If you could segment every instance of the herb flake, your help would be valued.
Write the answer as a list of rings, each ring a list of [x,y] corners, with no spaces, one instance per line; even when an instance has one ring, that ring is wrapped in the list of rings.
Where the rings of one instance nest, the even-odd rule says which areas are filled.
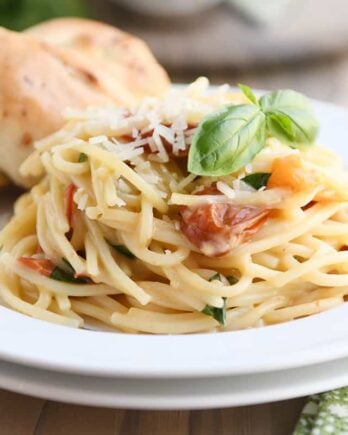
[[[76,284],[85,284],[90,282],[89,278],[85,277],[75,277],[75,273],[73,274],[57,266],[53,269],[53,270],[49,278],[59,281],[71,283]]]
[[[124,256],[130,259],[136,259],[136,257],[125,245],[119,244],[115,244],[106,239],[107,243],[119,253]]]
[[[193,174],[204,176],[222,176],[230,174],[238,170],[253,160],[256,155],[266,146],[266,137],[272,136],[280,140],[289,146],[295,148],[312,145],[318,133],[319,125],[311,107],[310,101],[303,95],[291,90],[280,90],[267,93],[258,100],[249,87],[245,85],[240,85],[241,90],[252,104],[228,105],[208,115],[202,120],[193,136],[188,158],[188,171]]]
[[[83,163],[87,161],[88,161],[88,155],[84,153],[80,153],[78,160],[79,163]]]
[[[204,314],[214,318],[216,320],[223,326],[226,326],[227,322],[226,311],[226,298],[223,298],[223,307],[220,308],[211,306],[207,304],[203,310],[202,311]]]
[[[271,175],[271,173],[267,173],[259,172],[258,173],[254,173],[246,176],[242,179],[243,182],[249,185],[255,189],[258,190],[263,187],[266,186],[269,179]]]

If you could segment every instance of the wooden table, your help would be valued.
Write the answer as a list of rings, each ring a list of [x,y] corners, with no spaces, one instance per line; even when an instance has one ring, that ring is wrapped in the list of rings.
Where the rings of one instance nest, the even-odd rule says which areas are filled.
[[[64,404],[38,399],[0,390],[0,435],[7,435],[116,435],[260,435],[285,435],[291,433],[305,399],[299,399],[262,405],[216,410],[159,412],[106,409]],[[238,71],[228,71],[223,74],[212,70],[209,75],[214,83],[231,82],[243,82],[255,87],[266,88],[288,87],[297,89],[315,97],[341,104],[348,105],[348,55],[335,56],[309,62],[303,61],[299,64],[281,65],[258,68],[248,68],[248,72]],[[193,70],[189,71],[176,71],[171,77],[177,81],[189,81],[201,72]]]
[[[299,399],[263,405],[215,410],[191,411],[143,411],[107,409],[65,404],[38,399],[0,390],[0,435],[289,435],[292,431],[304,402],[303,398]]]

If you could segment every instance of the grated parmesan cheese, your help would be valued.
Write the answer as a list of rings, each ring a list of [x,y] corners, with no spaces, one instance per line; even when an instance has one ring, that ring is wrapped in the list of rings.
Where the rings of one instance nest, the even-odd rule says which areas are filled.
[[[107,136],[103,135],[99,135],[99,136],[92,137],[88,139],[89,144],[94,145],[101,144],[108,141],[108,140]]]
[[[156,147],[158,152],[158,156],[161,162],[167,162],[169,161],[169,157],[167,151],[166,151],[162,141],[161,137],[158,132],[157,127],[154,129],[153,136],[152,134],[153,141]]]
[[[226,196],[231,199],[235,198],[236,196],[236,192],[229,186],[225,183],[221,181],[218,181],[216,185],[217,189]]]

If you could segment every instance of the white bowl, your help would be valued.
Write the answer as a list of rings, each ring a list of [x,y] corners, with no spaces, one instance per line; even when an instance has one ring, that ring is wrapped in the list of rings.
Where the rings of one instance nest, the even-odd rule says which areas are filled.
[[[140,14],[151,15],[162,17],[178,17],[192,14],[206,10],[222,2],[224,0],[111,0],[115,3],[117,3]]]

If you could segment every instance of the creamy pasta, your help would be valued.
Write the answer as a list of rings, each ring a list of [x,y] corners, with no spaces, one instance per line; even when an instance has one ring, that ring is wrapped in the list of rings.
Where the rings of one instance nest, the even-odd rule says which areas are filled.
[[[66,111],[67,123],[63,129],[37,143],[35,151],[22,166],[22,174],[38,177],[41,181],[17,201],[13,218],[0,234],[0,296],[6,305],[29,316],[67,326],[80,327],[93,321],[98,327],[127,332],[174,334],[241,329],[282,322],[317,313],[341,304],[348,291],[348,177],[338,156],[316,145],[300,149],[292,148],[268,135],[265,147],[247,164],[230,174],[219,176],[200,176],[187,171],[187,154],[199,124],[204,117],[224,105],[245,103],[246,97],[225,87],[207,92],[207,80],[200,79],[185,89],[172,91],[160,98],[145,98],[142,103],[130,110],[116,108],[90,109],[81,112]],[[266,174],[263,186],[256,188],[249,182],[252,174]]]

